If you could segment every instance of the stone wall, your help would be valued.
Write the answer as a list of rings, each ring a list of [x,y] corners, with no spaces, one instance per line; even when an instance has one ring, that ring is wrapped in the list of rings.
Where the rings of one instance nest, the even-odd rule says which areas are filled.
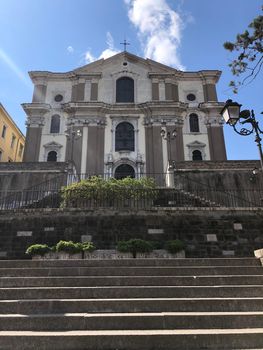
[[[176,183],[185,186],[191,182],[193,187],[195,182],[203,185],[223,190],[228,189],[238,190],[247,189],[263,188],[263,178],[260,173],[253,177],[252,172],[254,168],[260,168],[260,161],[227,161],[221,162],[209,161],[193,162],[186,161],[182,162],[176,162]],[[23,162],[21,163],[0,163],[0,192],[5,192],[9,190],[19,190],[28,189],[59,176],[68,173],[68,164],[63,162]],[[155,177],[157,181],[165,177],[161,174],[149,174]]]
[[[217,162],[203,161],[201,162],[182,162],[176,163],[175,180],[175,188],[180,187],[186,190],[197,189],[215,189],[219,191],[237,191],[250,190],[254,191],[263,190],[263,177],[261,171],[259,171],[260,167],[260,161],[235,161]],[[253,174],[253,169],[258,169],[258,174]]]
[[[18,191],[26,189],[30,189],[43,183],[49,181],[58,177],[64,174],[67,175],[68,167],[67,163],[49,162],[22,162],[20,163],[0,163],[0,191],[3,196],[5,192],[16,190],[14,191]]]
[[[263,211],[228,211],[219,209],[211,211],[203,210],[170,210],[128,211],[118,211],[102,210],[86,211],[75,209],[49,209],[37,210],[29,209],[24,211],[0,212],[0,259],[26,258],[24,253],[28,245],[36,243],[46,243],[50,245],[57,243],[60,239],[78,241],[92,240],[99,249],[111,249],[115,247],[117,241],[133,238],[140,238],[159,242],[174,239],[180,239],[186,243],[186,257],[221,257],[228,256],[232,257],[253,256],[253,250],[263,247]]]

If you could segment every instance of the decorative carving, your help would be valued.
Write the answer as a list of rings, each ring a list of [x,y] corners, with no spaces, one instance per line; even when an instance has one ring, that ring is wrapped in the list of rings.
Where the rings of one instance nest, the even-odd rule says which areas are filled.
[[[40,116],[29,116],[27,119],[26,124],[25,122],[26,126],[31,127],[43,127],[45,124],[45,118]]]

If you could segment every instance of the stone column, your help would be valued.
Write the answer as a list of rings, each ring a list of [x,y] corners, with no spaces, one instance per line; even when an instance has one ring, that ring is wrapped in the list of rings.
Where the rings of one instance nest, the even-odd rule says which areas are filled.
[[[209,142],[210,158],[213,161],[223,161],[227,160],[225,144],[223,132],[223,126],[221,125],[211,125],[210,122],[207,126],[208,138]]]
[[[23,157],[23,161],[26,162],[38,162],[39,160],[40,147],[41,141],[42,131],[42,127],[40,126],[37,127],[28,125],[27,129],[26,136],[25,148]]]
[[[65,158],[67,162],[71,162],[71,160],[72,160],[76,168],[78,175],[81,171],[82,153],[82,146],[83,128],[79,126],[73,126],[71,130],[70,135],[67,139],[66,150],[66,156]],[[75,136],[74,138],[72,135],[72,131],[76,133],[78,129],[81,133],[81,136]],[[73,156],[72,153],[72,145],[73,147]],[[73,137],[73,141],[72,142],[72,137]]]
[[[159,82],[154,80],[153,79],[152,86],[152,98],[153,102],[155,100],[159,100]]]
[[[157,181],[159,185],[162,185],[162,180],[161,182],[163,171],[164,173],[163,164],[162,138],[160,134],[161,128],[159,125],[154,126],[146,126],[145,129],[146,156],[146,172],[149,176],[153,176]]]
[[[184,152],[183,137],[182,126],[180,125],[178,126],[168,126],[167,128],[167,132],[170,132],[171,136],[174,129],[176,129],[177,134],[175,139],[173,140],[171,140],[171,159],[177,161],[184,161]]]
[[[159,98],[161,101],[165,101],[165,84],[164,80],[161,80],[159,83]]]
[[[47,87],[45,84],[38,84],[34,86],[34,90],[32,102],[35,103],[40,103],[45,102]]]
[[[86,174],[87,168],[87,156],[88,138],[88,126],[84,126],[83,128],[82,141],[82,147],[81,164],[81,174]]]
[[[88,135],[87,160],[87,173],[93,174],[96,175],[102,175],[104,171],[104,149],[105,127],[100,125],[93,125],[88,127]]]
[[[218,101],[217,96],[216,88],[215,84],[210,83],[206,83],[203,85],[204,97],[204,101],[207,102],[214,102]]]
[[[97,101],[98,99],[98,82],[92,82],[91,85],[91,93],[90,100],[93,101]]]

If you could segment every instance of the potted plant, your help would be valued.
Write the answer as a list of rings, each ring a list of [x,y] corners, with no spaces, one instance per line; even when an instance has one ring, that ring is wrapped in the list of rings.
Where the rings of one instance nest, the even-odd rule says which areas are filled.
[[[165,243],[164,247],[168,252],[171,256],[169,257],[175,258],[173,257],[180,258],[184,258],[185,256],[185,251],[184,253],[185,245],[181,240],[177,239],[175,240],[170,240]]]
[[[140,254],[140,257],[147,257],[147,253],[150,253],[153,249],[153,248],[152,244],[148,241],[140,239],[131,239],[127,241],[119,241],[117,244],[117,250],[122,253],[131,253],[132,257],[135,258]]]
[[[30,246],[29,246],[26,251],[25,254],[30,255],[34,261],[35,260],[44,259],[44,256],[49,254],[51,252],[51,248],[46,244],[34,244]]]
[[[84,259],[90,259],[94,258],[93,253],[96,248],[92,242],[85,242],[81,243]]]
[[[56,245],[56,250],[58,254],[58,259],[82,259],[82,247],[81,243],[75,243],[72,241],[66,241],[60,240]]]

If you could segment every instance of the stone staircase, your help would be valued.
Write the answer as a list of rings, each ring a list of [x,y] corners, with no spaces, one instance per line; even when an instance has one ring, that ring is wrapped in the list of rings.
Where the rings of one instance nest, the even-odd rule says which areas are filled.
[[[5,350],[56,349],[128,350],[189,349],[263,349],[263,268],[256,258],[233,258],[229,259],[162,259],[92,260],[0,261],[0,348]]]

